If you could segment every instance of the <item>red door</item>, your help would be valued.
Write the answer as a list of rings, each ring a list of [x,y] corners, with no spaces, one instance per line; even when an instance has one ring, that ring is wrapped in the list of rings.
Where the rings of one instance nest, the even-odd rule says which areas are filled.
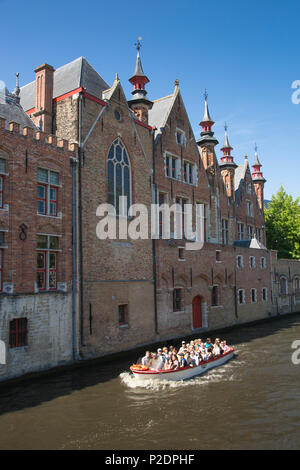
[[[201,328],[202,326],[202,308],[201,303],[202,305],[202,300],[200,296],[198,296],[194,298],[192,303],[193,319],[193,327],[194,329]]]

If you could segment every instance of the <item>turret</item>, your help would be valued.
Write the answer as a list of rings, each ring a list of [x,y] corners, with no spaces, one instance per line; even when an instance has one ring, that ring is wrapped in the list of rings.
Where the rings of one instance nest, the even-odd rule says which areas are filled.
[[[227,132],[228,128],[227,124],[225,124],[225,131],[224,144],[221,150],[223,152],[223,156],[221,158],[220,168],[226,189],[228,197],[234,198],[235,194],[234,179],[236,165],[231,154],[232,148],[229,143],[228,134]]]
[[[129,106],[136,115],[141,122],[148,123],[148,112],[152,107],[154,103],[146,98],[147,92],[145,89],[146,84],[149,83],[148,77],[144,74],[141,62],[140,56],[141,38],[138,38],[137,45],[136,43],[137,53],[136,64],[133,76],[128,80],[133,86],[133,91],[131,92],[133,96],[132,100],[128,101]]]
[[[258,199],[259,205],[261,210],[264,210],[264,185],[266,181],[261,170],[262,165],[259,160],[257,150],[257,146],[255,143],[255,154],[254,163],[252,166],[254,170],[252,174],[252,178],[256,194]]]

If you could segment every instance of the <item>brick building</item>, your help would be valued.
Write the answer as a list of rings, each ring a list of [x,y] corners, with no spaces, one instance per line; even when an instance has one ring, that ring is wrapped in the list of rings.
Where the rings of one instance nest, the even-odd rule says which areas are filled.
[[[10,263],[20,263],[14,268],[4,261],[1,276],[4,288],[0,302],[14,302],[14,295],[27,295],[21,307],[27,309],[31,302],[47,302],[44,330],[50,325],[60,325],[52,344],[57,356],[45,366],[42,359],[40,367],[50,367],[64,360],[76,359],[78,354],[84,359],[100,356],[161,340],[194,333],[198,336],[207,330],[250,321],[297,309],[300,270],[299,263],[281,262],[265,246],[263,190],[265,182],[256,148],[252,173],[246,156],[241,166],[235,163],[226,127],[220,156],[216,152],[217,140],[215,136],[206,93],[200,137],[196,139],[190,124],[177,80],[172,94],[152,101],[147,97],[146,87],[149,81],[142,68],[139,43],[134,74],[129,80],[133,87],[132,96],[128,101],[117,74],[111,88],[83,57],[56,69],[46,64],[35,69],[35,80],[21,88],[19,111],[27,122],[20,136],[17,124],[11,124],[7,131],[2,120],[0,148],[20,162],[9,170],[9,178],[17,178],[11,196],[16,202],[25,183],[30,191],[25,206],[15,203],[14,230],[9,227],[9,215],[0,213],[1,227],[15,238],[20,255],[11,252]],[[134,214],[128,214],[128,206],[142,203],[150,215],[152,203],[176,205],[183,229],[186,203],[193,207],[193,229],[199,224],[203,245],[202,249],[185,249],[188,241],[192,246],[194,241],[183,236],[176,238],[173,232],[165,239],[162,212],[157,215],[154,238],[126,238],[122,230],[134,220]],[[48,268],[46,285],[42,268],[36,265],[35,259],[39,234],[59,237],[59,246],[56,285],[52,287],[52,273]],[[98,239],[97,228],[104,215],[108,223],[117,224],[118,230],[116,239]],[[45,207],[45,192],[51,192],[51,172],[58,174],[57,202],[49,199],[47,214],[36,213],[36,206]],[[18,228],[23,222],[27,228],[27,241],[18,240]],[[285,275],[293,299],[284,307],[288,294],[282,294]],[[116,211],[105,214],[99,210],[100,204],[110,204]],[[75,143],[70,154],[66,140],[57,148],[55,139],[64,139]],[[4,336],[7,340],[8,318],[1,313]],[[14,153],[9,145],[9,139],[18,141],[18,151]],[[76,156],[79,164],[70,168],[69,155]],[[119,205],[118,196],[127,196],[127,205]],[[39,181],[39,168],[48,172],[43,174]],[[25,264],[30,268],[24,275]]]
[[[13,95],[4,90],[0,104],[0,185],[1,189],[0,208],[0,337],[6,346],[6,365],[0,366],[0,380],[71,362],[73,355],[72,338],[72,175],[69,156],[76,154],[76,146],[69,150],[68,143],[53,136],[40,131],[26,114],[19,104],[19,91],[17,87]]]

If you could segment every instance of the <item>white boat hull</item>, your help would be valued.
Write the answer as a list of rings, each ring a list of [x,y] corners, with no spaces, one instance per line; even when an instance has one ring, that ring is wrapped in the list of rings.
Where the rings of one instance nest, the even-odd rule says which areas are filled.
[[[221,356],[208,361],[205,361],[199,364],[199,366],[193,367],[188,367],[182,368],[175,370],[162,370],[158,371],[150,369],[146,371],[139,371],[131,370],[136,379],[141,380],[164,380],[177,381],[186,380],[204,373],[211,369],[222,365],[229,361],[234,355],[234,348],[229,351]]]

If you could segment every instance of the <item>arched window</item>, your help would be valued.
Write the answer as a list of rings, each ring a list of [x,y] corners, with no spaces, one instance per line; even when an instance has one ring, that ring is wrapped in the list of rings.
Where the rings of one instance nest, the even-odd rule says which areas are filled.
[[[294,292],[297,296],[298,295],[300,294],[300,279],[299,277],[295,277],[294,280]]]
[[[288,283],[287,278],[282,276],[280,279],[280,294],[283,295],[287,295],[288,293]]]
[[[114,205],[117,215],[127,215],[129,206],[131,205],[131,171],[129,158],[125,147],[120,139],[118,137],[112,144],[109,150],[108,157],[108,168],[107,172],[108,190],[108,203]],[[119,207],[119,196],[127,196],[127,207]]]

